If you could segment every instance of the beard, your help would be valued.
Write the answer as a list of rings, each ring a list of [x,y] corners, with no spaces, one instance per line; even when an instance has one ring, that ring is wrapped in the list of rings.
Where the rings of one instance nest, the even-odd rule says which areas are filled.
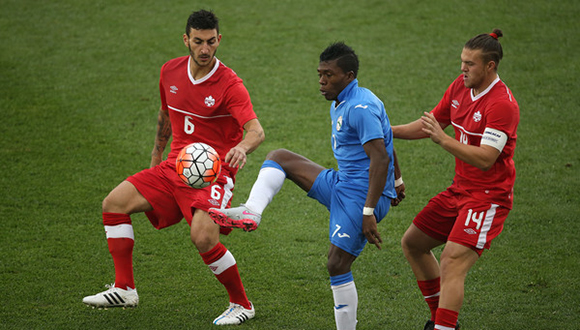
[[[197,66],[202,67],[210,65],[212,63],[216,53],[217,53],[217,48],[216,51],[212,54],[205,55],[202,57],[196,57],[195,53],[194,52],[191,48],[192,47],[188,45],[189,52],[191,57],[196,64]]]

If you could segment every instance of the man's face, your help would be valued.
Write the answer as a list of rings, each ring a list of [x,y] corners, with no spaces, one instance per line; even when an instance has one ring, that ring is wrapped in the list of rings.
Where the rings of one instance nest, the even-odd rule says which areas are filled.
[[[347,85],[354,80],[354,73],[351,71],[345,74],[343,71],[337,64],[337,60],[332,60],[330,61],[324,61],[319,63],[318,70],[320,89],[321,94],[328,100],[337,100],[338,96]]]
[[[482,53],[480,49],[475,50],[466,48],[464,48],[461,55],[461,70],[463,73],[464,83],[467,88],[472,88],[481,93],[485,87],[486,89],[491,73],[495,78],[494,62],[483,63]]]
[[[221,39],[221,35],[219,35],[215,29],[209,30],[204,30],[190,29],[189,37],[186,33],[183,37],[185,44],[188,48],[192,59],[198,66],[203,67],[213,64],[213,60]]]

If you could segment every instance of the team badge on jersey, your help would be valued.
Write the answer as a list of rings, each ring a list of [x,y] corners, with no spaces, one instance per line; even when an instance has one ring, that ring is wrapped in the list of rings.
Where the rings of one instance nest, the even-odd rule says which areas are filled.
[[[339,116],[338,120],[337,118],[336,130],[339,131],[340,131],[343,123],[343,119],[342,116]]]
[[[478,111],[474,114],[473,119],[475,122],[479,122],[482,118],[482,116],[480,112],[481,111]]]
[[[215,105],[215,100],[211,95],[207,97],[206,96],[204,103],[205,101],[206,106],[211,107],[214,105]]]

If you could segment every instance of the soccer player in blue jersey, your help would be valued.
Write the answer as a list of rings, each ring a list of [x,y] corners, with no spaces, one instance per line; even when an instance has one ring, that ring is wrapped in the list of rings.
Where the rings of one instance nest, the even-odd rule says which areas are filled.
[[[329,237],[331,242],[327,266],[334,298],[334,312],[337,329],[356,329],[358,299],[351,269],[351,265],[363,249],[367,241],[380,249],[382,241],[376,224],[385,217],[391,205],[397,205],[404,196],[404,187],[393,149],[393,136],[383,102],[369,90],[358,86],[357,76],[359,65],[358,57],[353,50],[342,42],[331,44],[321,53],[318,71],[321,94],[332,103],[330,109],[332,128],[331,145],[338,164],[338,170],[326,168],[300,155],[284,149],[271,151],[264,162],[246,203],[237,208],[209,210],[210,216],[221,226],[242,228],[247,231],[255,230],[261,221],[261,214],[288,178],[326,207],[330,212]]]

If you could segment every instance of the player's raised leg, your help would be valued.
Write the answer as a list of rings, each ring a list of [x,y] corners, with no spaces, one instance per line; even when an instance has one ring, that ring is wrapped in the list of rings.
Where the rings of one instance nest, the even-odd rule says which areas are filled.
[[[281,189],[286,178],[290,179],[305,191],[308,192],[317,176],[325,168],[300,155],[285,149],[277,149],[269,153],[261,168],[257,178],[251,190],[247,201],[239,207],[228,209],[211,208],[208,213],[216,223],[224,227],[230,227],[241,228],[247,231],[252,231],[256,229],[261,221],[261,215],[273,198]]]

